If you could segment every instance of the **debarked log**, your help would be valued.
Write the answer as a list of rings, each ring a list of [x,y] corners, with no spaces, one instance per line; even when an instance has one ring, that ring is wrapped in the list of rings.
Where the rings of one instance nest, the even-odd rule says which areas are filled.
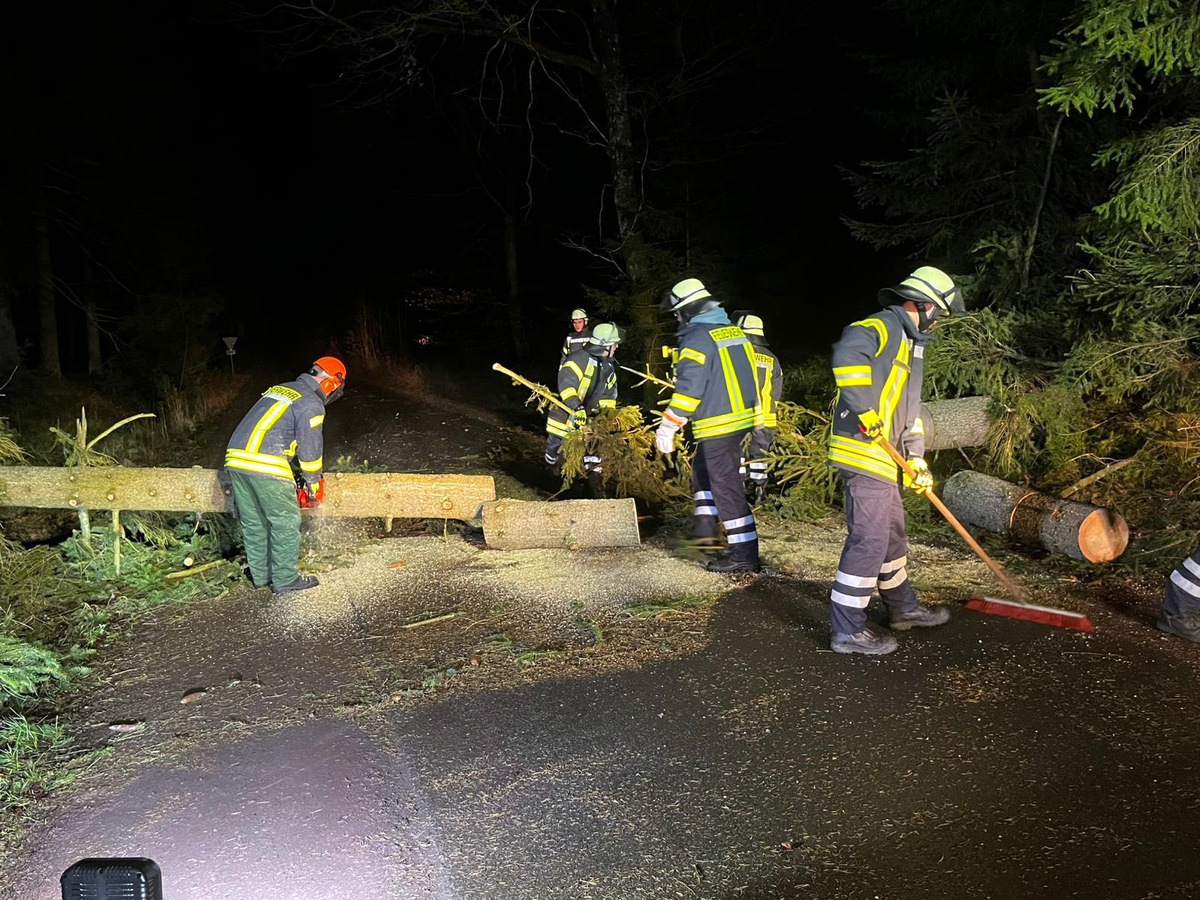
[[[1004,534],[1019,542],[1094,563],[1109,562],[1119,557],[1127,547],[1129,536],[1128,525],[1122,516],[1110,509],[1056,498],[982,473],[965,470],[956,473],[946,481],[939,492],[947,507],[962,521],[995,533]]]
[[[989,412],[990,401],[988,397],[977,396],[948,400],[927,402],[922,404],[922,420],[924,425],[926,451],[981,446],[985,444],[993,420]]]
[[[233,512],[232,490],[220,471],[200,468],[139,468],[119,466],[65,468],[12,466],[0,467],[0,506],[98,510],[122,510],[198,512]],[[378,473],[327,473],[324,502],[317,514],[346,517],[478,519],[484,502],[495,499],[495,483],[491,476]]]
[[[526,501],[503,499],[484,504],[482,517],[485,540],[491,550],[547,549],[575,549],[601,547],[638,547],[640,540],[635,502],[632,498],[600,500]]]

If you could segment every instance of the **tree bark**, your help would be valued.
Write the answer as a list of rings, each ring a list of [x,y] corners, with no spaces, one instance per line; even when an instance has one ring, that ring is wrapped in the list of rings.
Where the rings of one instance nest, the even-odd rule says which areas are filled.
[[[89,247],[85,244],[81,247],[82,253],[83,296],[85,306],[86,322],[88,369],[88,375],[94,376],[102,373],[102,360],[94,268],[89,252]]]
[[[40,167],[35,166],[31,174],[30,186],[33,209],[34,241],[35,245],[34,252],[40,323],[40,337],[41,371],[51,378],[62,378],[58,339],[56,300],[49,235],[48,207]]]
[[[515,188],[509,180],[506,185],[504,217],[505,221],[505,231],[507,306],[511,338],[515,352],[518,357],[523,357],[526,348],[525,331],[519,287],[518,252],[518,214]]]
[[[0,468],[0,507],[26,507],[86,510],[108,509],[217,512],[233,512],[232,492],[217,470],[198,468],[140,468],[116,466],[70,468],[13,466]],[[325,501],[313,514],[341,517],[422,518],[473,520],[480,516],[482,503],[495,499],[495,485],[492,476],[395,474],[391,473],[331,473],[326,476]]]
[[[953,400],[933,401],[922,405],[922,415],[926,436],[926,451],[982,446],[987,443],[988,434],[992,421],[989,411],[990,399],[986,397],[968,397]]]
[[[939,493],[948,508],[960,521],[997,533],[1007,535],[1018,542],[1093,563],[1109,562],[1119,557],[1127,547],[1129,534],[1127,523],[1117,512],[1102,507],[1055,498],[978,472],[960,471],[947,480]]]

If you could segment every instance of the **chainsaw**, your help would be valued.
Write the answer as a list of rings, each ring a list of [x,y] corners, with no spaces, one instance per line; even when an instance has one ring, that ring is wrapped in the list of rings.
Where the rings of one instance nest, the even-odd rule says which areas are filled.
[[[301,509],[313,509],[319,507],[324,498],[324,476],[319,480],[315,486],[308,485],[304,480],[303,476],[297,473],[295,477],[298,502]]]

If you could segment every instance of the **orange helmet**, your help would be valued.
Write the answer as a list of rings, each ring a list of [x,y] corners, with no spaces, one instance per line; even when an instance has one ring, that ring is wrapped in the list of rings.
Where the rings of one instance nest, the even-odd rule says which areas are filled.
[[[332,402],[343,394],[347,371],[345,366],[338,358],[327,356],[317,359],[313,364],[309,374],[316,378],[325,396],[326,405]]]

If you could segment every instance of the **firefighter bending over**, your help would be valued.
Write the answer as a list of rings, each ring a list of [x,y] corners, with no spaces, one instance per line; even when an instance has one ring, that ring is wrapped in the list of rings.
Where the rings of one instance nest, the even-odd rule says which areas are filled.
[[[621,339],[620,329],[614,323],[600,323],[591,333],[587,343],[570,353],[561,364],[558,375],[557,387],[560,398],[573,411],[569,414],[557,405],[550,406],[546,427],[548,434],[544,460],[551,467],[558,465],[563,441],[570,432],[585,426],[588,416],[603,408],[615,408],[617,401],[617,372],[613,358]],[[594,493],[599,491],[602,478],[602,462],[598,456],[588,454],[584,459],[584,469]]]
[[[346,376],[346,366],[333,356],[316,359],[309,372],[290,382],[269,388],[239,423],[228,444],[225,458],[239,515],[250,574],[255,588],[270,588],[275,594],[288,593],[318,586],[318,578],[299,573],[300,527],[301,518],[297,487],[299,483],[305,506],[318,506],[323,495],[323,427],[325,407],[343,395]],[[293,472],[293,461],[299,469],[299,476]]]

